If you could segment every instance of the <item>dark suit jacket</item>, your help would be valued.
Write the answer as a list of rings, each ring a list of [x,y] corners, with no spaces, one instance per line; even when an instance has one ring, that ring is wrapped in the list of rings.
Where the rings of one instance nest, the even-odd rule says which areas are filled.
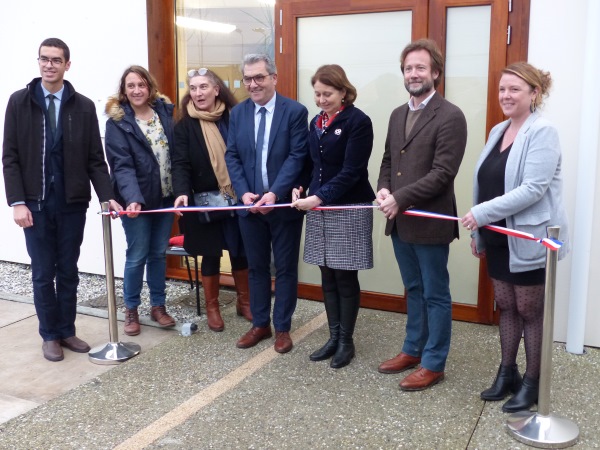
[[[373,128],[370,118],[355,106],[350,105],[339,114],[320,138],[315,125],[319,115],[311,121],[309,138],[311,159],[313,163],[312,178],[309,190],[310,195],[316,195],[326,204],[370,203],[376,198],[368,179],[368,161],[372,151],[373,143]]]
[[[386,226],[386,235],[391,234],[395,222],[399,237],[406,242],[418,244],[446,244],[458,237],[458,225],[456,221],[450,221],[408,216],[401,213],[409,208],[419,209],[453,216],[457,215],[456,202],[453,183],[464,154],[467,136],[467,127],[464,115],[460,109],[435,93],[414,125],[409,136],[405,136],[406,119],[409,108],[407,103],[394,110],[390,118],[384,154],[380,170],[377,190],[384,188],[389,189],[399,206],[399,212],[395,219],[389,220]]]
[[[275,108],[269,137],[267,163],[267,170],[270,189],[278,198],[278,202],[287,203],[291,201],[291,192],[293,188],[300,185],[300,179],[308,153],[308,113],[306,107],[277,93]],[[232,108],[230,119],[227,149],[225,157],[229,174],[239,202],[246,192],[261,193],[262,187],[255,187],[255,136],[254,127],[255,103],[248,99]],[[301,213],[292,208],[276,208],[271,214],[275,213],[290,219],[300,217]],[[245,215],[249,212],[240,210],[240,215]]]

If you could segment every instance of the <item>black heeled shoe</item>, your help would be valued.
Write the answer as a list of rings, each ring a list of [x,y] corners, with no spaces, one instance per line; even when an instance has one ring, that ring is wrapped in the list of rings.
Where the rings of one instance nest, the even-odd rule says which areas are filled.
[[[532,379],[527,376],[523,377],[523,381],[521,389],[510,399],[502,406],[503,412],[510,413],[526,410],[529,410],[538,401],[539,379]]]
[[[491,387],[481,392],[480,397],[482,400],[491,401],[498,401],[504,399],[509,392],[515,394],[520,390],[522,383],[522,378],[518,371],[518,366],[516,364],[509,366],[504,366],[500,365],[495,379]]]
[[[355,355],[355,349],[354,344],[352,338],[347,338],[345,339],[341,338],[336,352],[334,354],[329,367],[337,369],[344,367],[348,365],[351,361]]]
[[[339,342],[339,324],[336,325],[338,326],[330,327],[330,339],[326,342],[324,346],[312,353],[308,358],[312,361],[320,361],[328,359],[335,355],[338,348]]]

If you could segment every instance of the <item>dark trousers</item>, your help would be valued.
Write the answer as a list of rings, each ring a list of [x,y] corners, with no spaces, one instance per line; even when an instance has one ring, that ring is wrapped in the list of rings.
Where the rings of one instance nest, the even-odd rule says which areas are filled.
[[[249,214],[244,217],[240,215],[239,224],[248,260],[249,272],[250,305],[253,318],[253,325],[259,327],[267,327],[270,323],[271,301],[271,249],[273,254],[276,272],[275,283],[275,300],[273,308],[273,323],[276,331],[289,331],[291,327],[291,319],[297,305],[298,273],[298,263],[303,217],[295,218],[291,220],[282,220],[278,211],[271,211],[268,215],[256,214]]]
[[[39,332],[44,341],[67,338],[75,335],[75,325],[78,284],[79,280],[77,264],[83,239],[86,216],[85,210],[74,212],[61,212],[56,204],[55,195],[51,193],[45,203],[42,211],[32,211],[33,226],[24,230],[27,249],[31,262],[34,302],[39,322]]]

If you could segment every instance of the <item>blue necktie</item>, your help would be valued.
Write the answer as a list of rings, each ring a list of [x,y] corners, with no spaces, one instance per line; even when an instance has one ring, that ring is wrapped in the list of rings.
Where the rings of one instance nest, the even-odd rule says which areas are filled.
[[[56,133],[56,110],[54,100],[56,98],[53,94],[49,94],[47,97],[49,100],[48,109],[48,113],[50,122],[50,126],[52,133],[53,137]]]
[[[262,194],[266,189],[263,182],[262,169],[262,153],[263,149],[265,132],[266,124],[266,108],[262,106],[259,110],[260,115],[261,115],[257,134],[256,143],[256,155],[255,178],[255,193]]]

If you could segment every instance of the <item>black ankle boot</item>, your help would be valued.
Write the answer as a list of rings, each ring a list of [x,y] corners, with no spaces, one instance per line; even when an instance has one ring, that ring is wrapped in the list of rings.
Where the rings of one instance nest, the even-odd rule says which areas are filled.
[[[337,349],[331,361],[330,366],[332,368],[338,369],[347,366],[351,361],[355,355],[355,349],[352,337],[344,337],[342,331],[342,335],[340,338]]]
[[[538,401],[539,379],[532,379],[526,376],[523,379],[522,387],[515,395],[504,404],[502,408],[503,412],[511,413],[530,409]]]
[[[520,390],[522,383],[522,378],[518,371],[518,366],[516,364],[509,366],[500,365],[495,381],[490,388],[485,390],[480,395],[480,399],[488,401],[498,401],[504,399],[509,392],[516,393]]]
[[[312,361],[320,361],[328,359],[333,356],[336,352],[338,348],[339,336],[339,322],[333,326],[330,325],[330,338],[323,347],[316,351],[312,353],[308,358]]]

